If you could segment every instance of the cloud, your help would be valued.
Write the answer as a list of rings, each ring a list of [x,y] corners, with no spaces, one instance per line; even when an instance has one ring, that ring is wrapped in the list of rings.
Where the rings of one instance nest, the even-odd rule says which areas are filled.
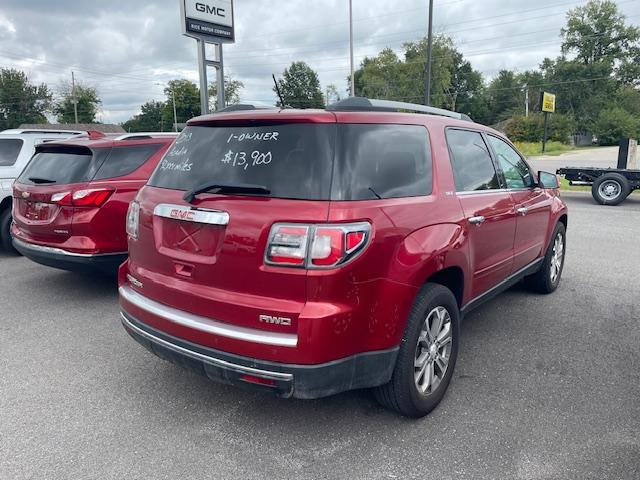
[[[179,0],[149,0],[145,2],[57,0],[52,8],[51,0],[4,0],[0,22],[0,64],[24,69],[34,82],[47,82],[56,92],[63,81],[69,81],[72,69],[81,82],[96,87],[103,101],[102,121],[121,122],[135,114],[143,102],[163,98],[163,86],[169,79],[185,77],[197,81],[197,57],[195,41],[180,35]],[[292,61],[304,60],[318,72],[323,86],[334,84],[346,94],[349,69],[348,3],[344,0],[292,1],[235,0],[236,44],[224,46],[226,72],[245,83],[242,99],[274,102],[271,74],[279,75]],[[450,35],[474,67],[490,78],[503,68],[522,70],[534,68],[545,58],[559,55],[559,30],[564,23],[566,9],[585,3],[580,1],[544,0],[532,3],[527,0],[441,0],[435,2],[434,32]],[[355,50],[356,64],[387,46],[399,50],[403,42],[416,40],[426,34],[427,6],[425,0],[353,0]],[[625,0],[618,3],[631,23],[638,23],[640,8],[637,2]]]

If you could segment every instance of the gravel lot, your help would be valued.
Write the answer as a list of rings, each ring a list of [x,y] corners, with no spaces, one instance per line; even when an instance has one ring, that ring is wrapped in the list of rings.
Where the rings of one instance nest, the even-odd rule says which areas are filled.
[[[460,355],[452,384],[440,407],[423,420],[407,420],[381,409],[364,390],[315,401],[282,400],[263,394],[215,384],[151,356],[128,337],[119,323],[116,288],[112,281],[85,277],[41,267],[22,258],[0,255],[0,479],[162,479],[191,478],[254,479],[262,478],[335,479],[437,478],[442,479],[640,479],[640,198],[630,198],[617,208],[596,206],[588,193],[565,194],[570,208],[568,256],[561,287],[553,296],[536,296],[517,286],[468,316],[463,323]]]

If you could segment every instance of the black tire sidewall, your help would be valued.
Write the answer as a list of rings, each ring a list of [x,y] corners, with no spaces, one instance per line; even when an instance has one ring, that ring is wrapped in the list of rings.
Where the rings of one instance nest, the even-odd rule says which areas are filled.
[[[436,407],[443,397],[451,380],[456,363],[459,345],[460,318],[459,309],[455,298],[451,291],[440,285],[434,284],[427,284],[420,293],[420,297],[412,309],[400,354],[402,365],[398,365],[398,380],[406,384],[411,402],[417,416],[424,415]],[[428,313],[438,306],[442,306],[447,309],[451,317],[452,331],[452,345],[449,363],[446,374],[435,391],[426,396],[419,392],[414,382],[414,368],[415,350],[422,325]]]
[[[602,205],[614,206],[620,204],[627,198],[630,193],[630,187],[629,183],[625,177],[619,174],[613,173],[609,173],[599,176],[594,182],[592,186],[592,195],[596,201]],[[600,185],[606,181],[613,181],[618,183],[620,187],[620,195],[614,200],[607,199],[601,196],[599,190]]]
[[[10,232],[12,219],[11,214],[11,209],[8,208],[1,212],[0,213],[0,244],[4,250],[11,252],[15,251],[14,250],[12,244],[11,236]]]

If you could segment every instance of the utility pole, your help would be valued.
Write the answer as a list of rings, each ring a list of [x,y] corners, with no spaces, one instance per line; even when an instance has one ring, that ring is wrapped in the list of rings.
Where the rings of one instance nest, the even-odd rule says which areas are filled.
[[[173,106],[174,126],[174,131],[178,133],[177,113],[176,108],[175,95],[173,86],[171,86],[171,90]]]
[[[354,56],[353,33],[353,21],[352,4],[352,0],[349,0],[349,19],[350,43],[350,93],[353,98],[355,95],[355,90],[354,67]]]
[[[524,85],[525,97],[525,116],[528,117],[529,113],[529,92],[528,85]]]
[[[429,0],[429,9],[428,32],[428,42],[427,57],[425,77],[425,105],[429,106],[431,104],[430,99],[431,76],[432,60],[433,34],[432,28],[433,22],[433,0]]]
[[[76,95],[75,78],[73,70],[72,73],[72,100],[74,107],[75,124],[78,124],[78,114],[77,105],[78,103]]]

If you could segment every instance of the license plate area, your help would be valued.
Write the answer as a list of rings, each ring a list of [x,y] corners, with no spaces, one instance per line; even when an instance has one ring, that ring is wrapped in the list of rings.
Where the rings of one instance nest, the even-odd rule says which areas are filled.
[[[226,229],[230,216],[225,212],[209,210],[193,209],[188,207],[162,204],[157,206],[154,210],[154,234],[157,248],[159,252],[176,260],[195,261],[199,263],[215,263],[218,254],[222,246]]]

